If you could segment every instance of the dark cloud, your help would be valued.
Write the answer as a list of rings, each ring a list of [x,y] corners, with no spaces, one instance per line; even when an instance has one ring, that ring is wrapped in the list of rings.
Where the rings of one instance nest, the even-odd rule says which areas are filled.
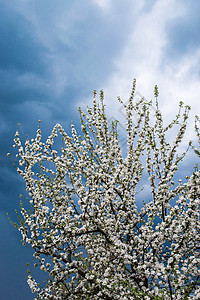
[[[6,9],[5,5],[1,1],[0,6],[1,13],[0,26],[0,31],[1,35],[0,44],[1,53],[0,58],[0,64],[1,70],[15,70],[20,73],[28,72],[35,73],[39,75],[43,74],[46,69],[45,64],[43,57],[47,49],[44,49],[36,40],[32,31],[33,29],[30,22],[17,13]]]
[[[116,1],[111,10],[106,13],[101,10],[95,4],[86,5],[82,2],[78,4],[73,2],[59,1],[59,5],[56,1],[44,1],[40,2],[32,1],[22,4],[17,7],[9,5],[5,1],[1,1],[0,6],[3,16],[0,23],[0,31],[2,36],[1,43],[0,73],[1,81],[0,90],[1,112],[10,117],[14,109],[18,114],[13,115],[12,121],[16,123],[16,117],[23,122],[25,118],[30,122],[39,118],[46,121],[46,116],[51,116],[54,121],[56,113],[62,119],[67,118],[63,113],[66,106],[74,105],[81,98],[91,94],[92,90],[98,88],[101,81],[100,89],[115,67],[115,58],[122,50],[131,30],[129,23],[133,14],[128,8],[132,3],[127,0],[127,6],[122,5],[120,1]],[[118,13],[124,11],[123,15]],[[34,111],[39,113],[33,114]]]
[[[26,284],[27,270],[26,263],[29,261],[32,254],[31,250],[22,246],[20,242],[20,236],[17,231],[8,221],[7,217],[0,213],[0,238],[1,242],[0,257],[0,270],[1,278],[0,283],[1,299],[6,300],[14,300],[19,299],[28,300],[33,299],[33,294],[31,293],[27,283]]]
[[[113,70],[116,56],[124,49],[124,45],[132,30],[132,25],[136,20],[135,16],[137,12],[131,1],[126,1],[126,5],[119,1],[115,1],[109,10],[105,11],[100,8],[91,1],[86,6],[84,2],[60,1],[59,2],[53,1],[45,1],[39,2],[33,1],[29,1],[29,5],[21,11],[27,19],[31,20],[32,24],[35,29],[35,34],[43,46],[49,49],[49,54],[45,57],[49,63],[49,70],[57,80],[57,86],[60,81],[67,85],[82,85],[80,88],[90,85],[94,85],[98,82],[106,81],[106,79]]]

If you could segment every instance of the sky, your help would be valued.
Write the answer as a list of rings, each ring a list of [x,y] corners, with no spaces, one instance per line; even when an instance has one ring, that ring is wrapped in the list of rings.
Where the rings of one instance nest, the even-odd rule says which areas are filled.
[[[30,291],[26,281],[27,272],[26,263],[32,260],[32,250],[21,245],[19,232],[10,224],[6,212],[15,221],[15,209],[19,209],[19,195],[25,193],[25,186],[6,156],[8,152],[14,153],[12,148],[14,135],[20,122],[20,133],[33,138],[38,125],[38,120],[42,120],[41,126],[44,139],[48,136],[56,123],[61,123],[69,134],[72,119],[77,126],[79,121],[78,107],[92,106],[93,90],[104,90],[107,113],[111,119],[123,119],[123,114],[117,100],[118,95],[126,102],[130,94],[133,78],[137,79],[136,94],[137,98],[143,96],[150,101],[153,97],[153,88],[157,84],[159,88],[159,104],[166,121],[176,116],[179,100],[192,107],[187,139],[194,138],[193,132],[194,114],[200,115],[200,20],[199,16],[200,2],[195,0],[167,0],[163,1],[155,0],[51,0],[0,0],[0,160],[1,167],[0,180],[0,292],[2,300],[30,300],[34,298]],[[188,159],[188,166],[192,162]]]

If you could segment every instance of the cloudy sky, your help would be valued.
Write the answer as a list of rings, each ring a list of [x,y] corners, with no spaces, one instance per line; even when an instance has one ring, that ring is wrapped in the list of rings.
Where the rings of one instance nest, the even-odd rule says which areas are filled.
[[[31,260],[31,249],[21,247],[20,236],[8,221],[6,214],[8,212],[11,219],[15,220],[14,210],[19,207],[19,194],[25,190],[23,183],[6,157],[6,152],[12,152],[13,137],[19,122],[21,123],[21,132],[32,138],[37,127],[37,121],[42,119],[42,130],[45,136],[49,134],[54,124],[59,121],[68,132],[71,120],[79,123],[77,110],[80,105],[84,107],[91,104],[93,89],[105,91],[105,100],[109,116],[115,118],[123,118],[116,97],[120,95],[125,101],[129,95],[133,78],[137,79],[137,95],[143,96],[149,100],[153,98],[153,88],[156,83],[159,87],[160,95],[159,99],[160,105],[167,120],[176,114],[179,101],[192,106],[190,127],[192,127],[194,114],[200,114],[200,22],[199,14],[200,2],[195,0],[122,0],[7,0],[0,0],[0,144],[1,173],[0,178],[0,282],[1,300],[29,300],[33,298],[26,283],[26,268],[25,263]]]

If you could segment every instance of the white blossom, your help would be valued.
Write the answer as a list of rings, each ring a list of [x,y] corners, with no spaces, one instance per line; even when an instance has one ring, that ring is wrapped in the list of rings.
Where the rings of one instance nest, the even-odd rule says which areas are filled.
[[[165,127],[157,100],[158,90],[155,86],[156,109],[152,110],[153,104],[142,99],[134,104],[135,79],[128,104],[124,105],[121,98],[117,98],[126,110],[127,154],[123,156],[118,136],[117,122],[109,126],[103,101],[103,91],[100,92],[100,103],[98,105],[94,91],[93,108],[88,108],[87,115],[79,108],[82,134],[80,137],[72,123],[72,136],[68,135],[60,124],[56,124],[47,140],[43,143],[40,125],[34,139],[27,139],[23,147],[18,129],[14,141],[18,160],[17,171],[25,182],[32,210],[21,203],[21,212],[19,228],[24,243],[30,245],[34,250],[34,258],[42,271],[49,274],[46,284],[39,286],[30,274],[28,277],[28,283],[33,293],[37,292],[37,299],[171,299],[199,299],[200,291],[199,221],[200,172],[197,165],[185,179],[177,180],[177,170],[188,151],[193,149],[199,159],[200,153],[196,145],[189,143],[188,150],[182,155],[178,154],[178,148],[185,134],[189,109],[181,104],[179,113],[169,125]],[[168,131],[177,127],[177,133],[173,141],[168,139]],[[62,148],[57,150],[55,140],[60,135],[62,142]],[[142,187],[147,186],[148,198],[142,198]],[[199,119],[196,117],[195,128],[199,141]],[[133,113],[137,116],[135,125],[132,118]],[[146,201],[141,208],[142,199]],[[8,154],[10,160],[12,155]]]

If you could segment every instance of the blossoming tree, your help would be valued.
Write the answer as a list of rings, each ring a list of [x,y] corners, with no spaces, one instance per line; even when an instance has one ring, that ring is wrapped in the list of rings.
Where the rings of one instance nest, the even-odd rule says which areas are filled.
[[[119,102],[123,105],[126,111],[127,155],[123,155],[118,136],[117,121],[110,126],[105,113],[105,106],[103,102],[103,91],[100,92],[100,103],[97,103],[95,91],[92,109],[88,108],[86,114],[79,108],[82,134],[78,135],[73,124],[71,137],[67,134],[60,124],[56,124],[46,142],[42,141],[40,124],[35,139],[27,139],[24,146],[17,129],[14,146],[18,149],[18,163],[17,170],[24,180],[29,194],[30,209],[21,203],[21,213],[17,226],[22,235],[23,243],[30,245],[34,250],[34,256],[40,269],[47,273],[46,284],[38,284],[29,272],[28,280],[31,290],[37,294],[37,299],[199,299],[200,291],[200,274],[199,270],[200,256],[199,214],[200,174],[197,164],[190,175],[176,181],[176,173],[189,148],[194,149],[198,159],[200,151],[190,142],[185,152],[180,155],[177,151],[186,130],[189,108],[181,103],[176,117],[169,125],[164,127],[162,116],[158,106],[158,90],[156,85],[154,91],[156,110],[151,109],[154,104],[143,99],[134,104],[135,79],[131,95],[126,105],[118,96]],[[141,185],[144,180],[149,195],[142,200]],[[173,142],[167,138],[167,132],[178,127]],[[61,137],[62,145],[58,151],[55,145],[57,135]],[[195,127],[199,143],[200,137],[198,124],[200,120],[196,117]],[[137,114],[137,123],[133,123],[132,113]]]

